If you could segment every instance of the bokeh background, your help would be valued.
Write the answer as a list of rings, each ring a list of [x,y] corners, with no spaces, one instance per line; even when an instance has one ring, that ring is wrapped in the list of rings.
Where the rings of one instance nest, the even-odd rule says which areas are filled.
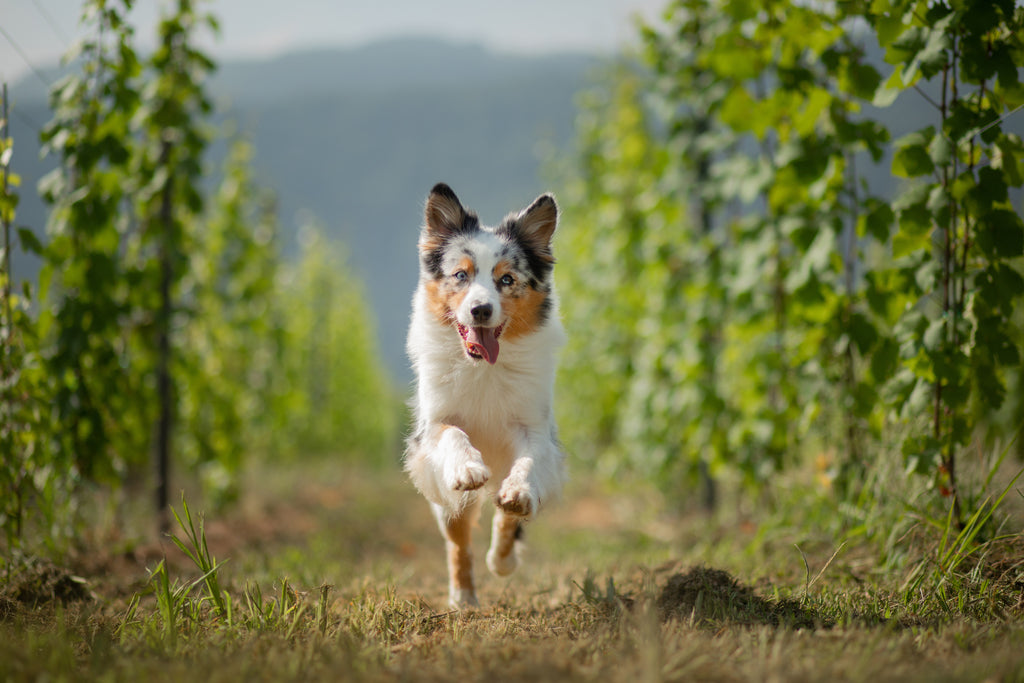
[[[83,487],[165,490],[190,481],[222,503],[238,500],[246,462],[324,456],[398,469],[411,379],[404,348],[423,199],[434,182],[446,181],[487,224],[553,190],[564,213],[554,246],[569,338],[558,381],[559,421],[575,469],[612,483],[634,477],[662,488],[676,505],[715,508],[724,490],[776,495],[780,475],[792,476],[832,503],[885,499],[894,480],[906,486],[905,500],[922,500],[967,521],[999,469],[1019,455],[1022,255],[1021,11],[1009,2],[970,7],[890,2],[817,5],[704,1],[532,2],[500,7],[467,2],[363,4],[301,1],[267,9],[237,0],[165,3],[35,0],[0,5],[0,77],[6,84],[4,228],[11,245],[4,265],[5,525],[15,543],[31,506],[43,506],[58,531]]]

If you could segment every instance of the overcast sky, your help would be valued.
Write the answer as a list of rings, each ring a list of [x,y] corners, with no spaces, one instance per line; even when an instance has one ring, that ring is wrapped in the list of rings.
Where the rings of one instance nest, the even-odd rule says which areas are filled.
[[[269,2],[258,0],[216,0],[200,3],[220,19],[222,32],[209,47],[216,58],[268,56],[306,47],[354,45],[397,35],[428,35],[481,43],[501,50],[530,53],[580,50],[610,52],[634,39],[633,15],[654,19],[668,0],[520,0],[511,3],[486,0],[292,0]],[[82,0],[0,0],[0,81],[14,82],[30,71],[27,62],[40,69],[55,64],[66,48],[80,33],[78,23]],[[141,45],[148,46],[163,2],[158,0],[137,0],[131,16]]]

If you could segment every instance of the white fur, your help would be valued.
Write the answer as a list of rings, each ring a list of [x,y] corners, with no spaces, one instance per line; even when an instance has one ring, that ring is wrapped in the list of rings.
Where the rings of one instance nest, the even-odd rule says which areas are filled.
[[[449,516],[459,513],[474,494],[453,485],[459,477],[479,479],[485,469],[490,471],[481,487],[493,495],[523,495],[533,503],[528,517],[559,494],[565,479],[563,455],[557,443],[553,412],[553,389],[557,352],[565,340],[555,301],[545,324],[536,332],[510,340],[501,339],[499,358],[495,365],[469,359],[455,329],[436,320],[427,310],[424,289],[419,287],[414,297],[413,313],[407,347],[417,378],[414,408],[418,434],[429,435],[436,426],[446,424],[460,428],[465,440],[448,428],[434,444],[424,444],[422,465],[414,456],[406,463],[414,483],[427,499],[441,506]]]
[[[493,306],[492,323],[496,325],[504,322],[504,315],[501,306],[501,297],[491,277],[475,277],[462,302],[455,312],[456,319],[464,326],[470,326],[474,324],[472,313],[473,308],[482,304],[489,304]],[[450,250],[457,257],[465,250],[471,252],[474,256],[478,273],[485,274],[491,272],[497,261],[495,254],[501,246],[499,241],[490,233],[482,232],[475,239],[458,243],[461,249],[454,248]],[[416,302],[414,298],[414,316],[415,314]]]
[[[553,392],[557,354],[566,337],[558,316],[557,298],[552,288],[547,317],[539,327],[525,334],[499,337],[499,351],[495,364],[470,357],[453,322],[439,320],[428,305],[425,274],[415,294],[407,348],[417,379],[414,401],[415,434],[406,457],[406,468],[416,488],[429,500],[443,535],[450,522],[474,525],[483,500],[492,500],[497,507],[486,565],[498,576],[510,575],[518,563],[519,542],[508,553],[512,526],[501,532],[501,519],[528,520],[560,494],[565,479],[564,456],[557,441]],[[479,276],[474,278],[453,316],[464,326],[473,326],[472,307],[488,303],[494,308],[489,324],[495,327],[508,322],[501,306],[501,294],[490,275],[502,243],[491,233],[483,229],[448,251],[455,264],[464,250],[471,250]],[[462,585],[449,573],[449,604],[459,608],[478,604],[473,587]],[[469,550],[447,539],[448,550]]]

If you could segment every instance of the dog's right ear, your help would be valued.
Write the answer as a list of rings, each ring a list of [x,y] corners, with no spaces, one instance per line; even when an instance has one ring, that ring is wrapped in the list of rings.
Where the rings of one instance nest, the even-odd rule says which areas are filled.
[[[475,214],[466,211],[455,194],[448,185],[439,182],[432,190],[428,197],[425,209],[425,223],[420,242],[421,249],[433,249],[439,247],[448,239],[456,234],[473,230],[478,226],[478,220]]]

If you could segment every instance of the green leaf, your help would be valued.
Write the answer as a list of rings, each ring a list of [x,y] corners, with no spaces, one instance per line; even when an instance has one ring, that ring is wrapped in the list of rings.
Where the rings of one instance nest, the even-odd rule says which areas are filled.
[[[986,271],[991,274],[991,280],[997,291],[1010,298],[1024,295],[1024,277],[1013,266],[1003,263],[998,262],[990,264]]]
[[[974,338],[974,342],[981,352],[988,356],[997,364],[1003,366],[1015,366],[1019,364],[1020,358],[1017,346],[1007,331],[1007,326],[1002,316],[984,316],[978,320]]]
[[[951,187],[950,194],[954,201],[963,201],[975,187],[976,183],[972,172],[969,170],[960,174],[954,181]]]
[[[1015,109],[1024,103],[1024,84],[1019,82],[1005,85],[997,81],[994,90],[996,94],[1005,104],[1008,108]]]
[[[1016,213],[1007,209],[995,209],[980,217],[978,222],[976,239],[979,247],[988,258],[1012,258],[1024,255],[1024,224]]]
[[[28,228],[20,227],[17,231],[22,248],[26,251],[38,255],[42,255],[44,251],[43,245],[32,231]]]
[[[903,415],[916,417],[925,413],[930,408],[933,394],[933,387],[931,383],[921,378],[917,378],[913,385],[911,390],[902,407]]]
[[[1002,172],[991,167],[984,167],[978,173],[978,179],[971,191],[967,193],[966,199],[970,212],[975,215],[980,215],[986,213],[995,205],[1008,201],[1008,188]]]
[[[950,26],[957,17],[957,13],[950,11],[945,17],[933,23],[927,34],[926,45],[915,58],[919,63],[919,67],[924,77],[928,79],[942,71],[949,59],[948,53],[952,44],[952,36],[949,31]],[[940,5],[933,5],[932,9],[945,9]]]
[[[859,311],[854,311],[850,317],[848,328],[848,332],[858,351],[863,354],[867,354],[876,343],[879,337],[878,333],[875,327],[865,314]]]
[[[859,60],[851,62],[846,72],[850,85],[850,92],[858,98],[869,100],[873,98],[882,81],[880,73],[875,67],[865,62]]]
[[[1006,390],[1005,385],[999,375],[995,366],[989,363],[980,363],[974,370],[974,378],[980,398],[988,408],[995,410],[1001,407],[1006,397]]]
[[[961,20],[967,31],[966,36],[981,36],[998,27],[1001,22],[1000,13],[995,2],[971,2],[962,14]],[[983,59],[984,52],[981,53]]]
[[[861,215],[858,220],[858,234],[862,237],[869,234],[882,244],[888,241],[891,229],[895,220],[895,214],[889,205],[871,197],[869,201],[869,208],[867,213]]]
[[[941,462],[941,444],[933,437],[929,435],[913,435],[904,440],[901,446],[901,452],[907,463],[908,472],[920,475],[933,475],[935,470]]]
[[[996,148],[992,161],[992,168],[1003,172],[1006,183],[1013,187],[1020,187],[1024,182],[1024,145],[1016,135],[1008,134],[1000,137],[996,144]]]
[[[942,348],[945,342],[946,321],[940,318],[930,322],[922,337],[922,341],[926,349],[933,351]]]
[[[882,383],[892,377],[898,366],[899,360],[899,347],[895,340],[890,337],[886,336],[871,355],[870,365],[871,369],[871,375],[878,383]]]
[[[954,146],[945,136],[940,134],[934,137],[928,147],[929,155],[932,161],[935,166],[943,166],[949,163],[952,157]]]
[[[914,206],[925,206],[935,183],[919,182],[906,187],[894,199],[892,203],[892,207],[898,214]]]
[[[935,129],[932,125],[908,134],[898,139],[895,143],[897,150],[892,163],[892,172],[896,175],[902,177],[915,177],[932,173],[935,167],[929,149],[935,137]]]
[[[906,64],[919,52],[925,47],[928,35],[924,26],[917,25],[905,26],[889,44],[887,48],[886,61],[893,65]]]
[[[874,25],[876,37],[881,48],[887,48],[900,37],[907,27],[904,23],[902,13],[897,11],[890,11],[892,8],[886,8],[876,7],[874,2],[870,11],[875,15]]]
[[[892,237],[893,257],[897,259],[918,250],[930,248],[931,240],[930,230],[931,226],[930,219],[931,214],[923,206],[916,206],[902,212],[900,216],[900,230]]]
[[[996,72],[996,64],[989,58],[987,42],[983,37],[983,33],[972,32],[963,37],[960,43],[961,63],[961,76],[967,82],[977,84],[992,77]],[[980,14],[984,11],[977,6],[965,13],[965,19],[969,22],[971,16]],[[986,3],[976,3],[982,5]]]
[[[939,262],[935,259],[928,258],[915,269],[914,274],[915,282],[920,290],[924,292],[929,292],[935,290],[941,268]]]
[[[893,159],[892,166],[892,173],[897,176],[907,178],[916,177],[932,173],[935,167],[927,148],[923,145],[912,145],[898,149]]]

